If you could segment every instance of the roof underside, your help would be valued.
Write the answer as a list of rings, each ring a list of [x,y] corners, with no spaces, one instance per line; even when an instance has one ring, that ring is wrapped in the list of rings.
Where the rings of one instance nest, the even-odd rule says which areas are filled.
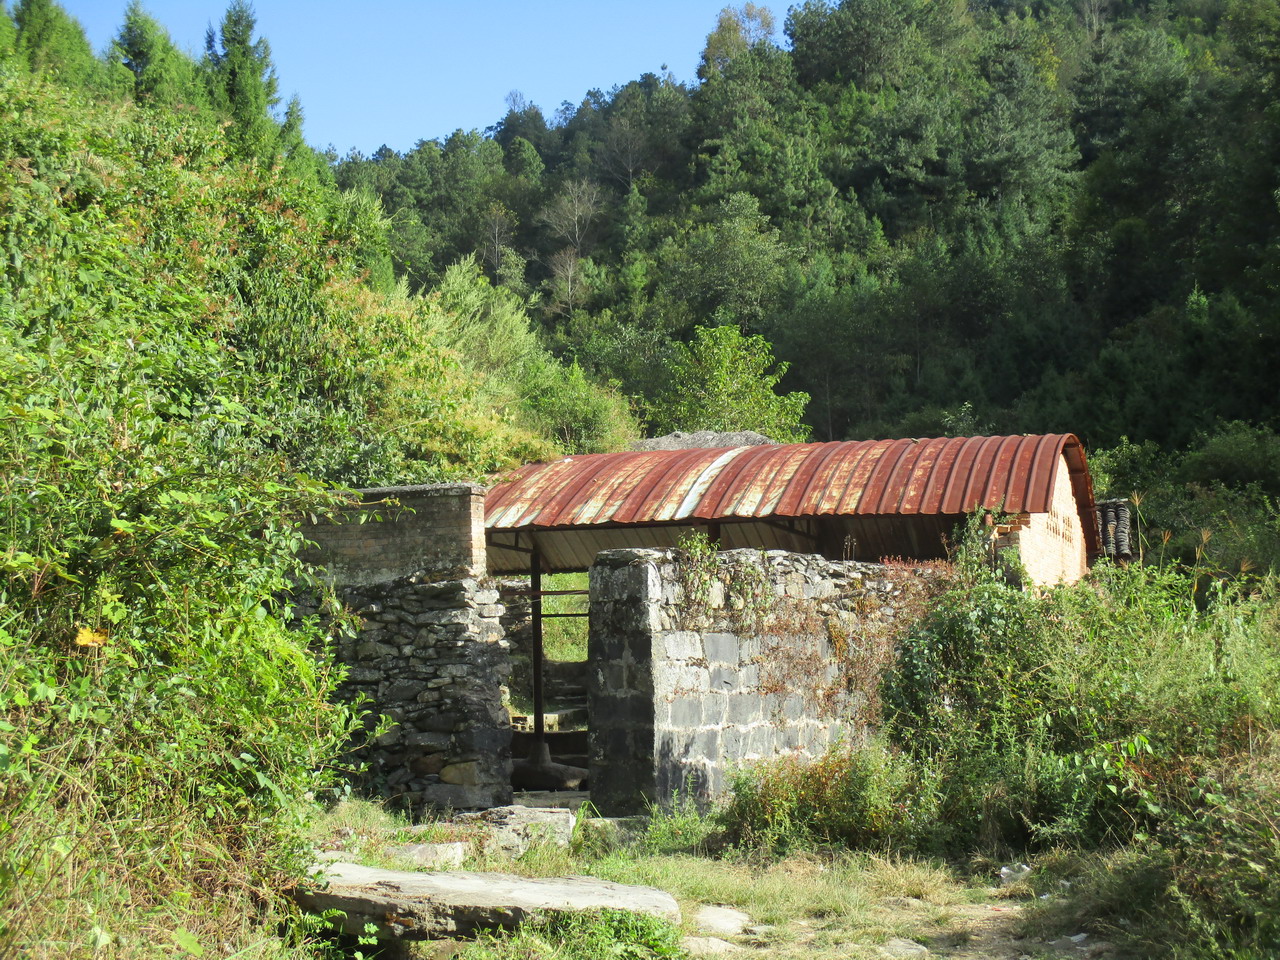
[[[616,546],[659,546],[671,544],[690,528],[720,525],[722,545],[817,551],[817,545],[856,541],[859,560],[892,553],[923,558],[937,554],[941,536],[960,516],[982,508],[1013,514],[1048,512],[1061,458],[1065,459],[1090,554],[1096,552],[1092,489],[1082,448],[1074,434],[1058,435],[859,441],[586,455],[526,466],[486,495],[486,515],[492,572],[528,570],[527,552],[502,549],[501,544],[537,546],[548,569],[585,569],[598,550]]]

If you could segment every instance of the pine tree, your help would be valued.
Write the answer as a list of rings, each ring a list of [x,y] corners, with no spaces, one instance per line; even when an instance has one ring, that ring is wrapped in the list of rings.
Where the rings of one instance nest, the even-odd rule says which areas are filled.
[[[204,89],[198,81],[195,63],[174,45],[167,31],[143,9],[140,0],[131,0],[126,12],[125,20],[112,44],[107,56],[108,62],[116,71],[128,71],[124,78],[129,93],[139,102],[169,107],[179,104],[198,106],[206,101]]]
[[[215,110],[232,121],[228,134],[241,156],[264,158],[274,156],[279,142],[279,125],[270,113],[278,104],[278,80],[271,59],[270,46],[264,38],[254,39],[256,17],[252,6],[244,0],[232,0],[217,32],[211,25],[206,34],[206,53],[204,61],[210,100]]]
[[[15,47],[18,55],[33,71],[50,73],[67,85],[89,89],[101,78],[102,66],[95,57],[81,25],[52,0],[19,0],[14,12],[17,33]]]

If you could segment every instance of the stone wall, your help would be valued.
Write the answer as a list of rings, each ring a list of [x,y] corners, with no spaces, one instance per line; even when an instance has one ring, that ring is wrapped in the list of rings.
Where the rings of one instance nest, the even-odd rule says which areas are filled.
[[[339,599],[356,617],[355,636],[339,636],[336,654],[349,670],[340,694],[352,700],[363,699],[371,725],[379,714],[394,721],[388,732],[356,756],[368,766],[361,785],[410,809],[485,807],[510,803],[510,721],[501,696],[510,668],[501,622],[504,612],[495,583],[484,577],[483,488],[462,484],[360,491],[367,506],[354,511],[346,524],[313,525],[307,535],[319,545],[310,558],[327,570]],[[319,612],[303,603],[299,615]]]
[[[438,484],[430,485],[376,488],[357,491],[362,501],[337,522],[323,521],[308,525],[305,536],[318,545],[306,558],[324,567],[332,580],[345,586],[379,583],[418,573],[435,580],[485,577],[484,488],[474,484]]]
[[[815,755],[840,738],[859,737],[878,712],[877,690],[880,673],[891,657],[898,629],[923,611],[926,599],[941,587],[942,568],[828,561],[818,556],[739,550],[701,558],[670,550],[612,550],[600,554],[590,572],[591,610],[589,699],[591,716],[590,773],[592,803],[607,816],[641,812],[649,801],[668,806],[677,796],[704,801],[723,791],[729,773],[736,766],[789,753]]]

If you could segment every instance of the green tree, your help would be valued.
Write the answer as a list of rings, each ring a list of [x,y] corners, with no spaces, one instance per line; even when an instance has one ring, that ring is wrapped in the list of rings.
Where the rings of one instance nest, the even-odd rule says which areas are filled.
[[[174,45],[167,31],[143,9],[141,0],[132,0],[126,10],[125,19],[107,54],[107,61],[117,75],[122,77],[128,94],[141,103],[167,107],[183,104],[198,106],[206,102],[205,91],[198,79],[196,63]]]
[[[273,156],[278,145],[279,127],[270,112],[278,105],[278,80],[272,63],[269,43],[263,38],[255,39],[256,15],[247,0],[232,0],[216,33],[211,25],[206,34],[206,52],[204,62],[210,99],[215,110],[232,121],[228,134],[241,156],[262,158]]]
[[[101,63],[96,59],[80,24],[66,13],[54,0],[19,0],[14,12],[17,36],[15,46],[17,53],[33,71],[50,73],[69,86],[89,88],[101,79]]]
[[[800,442],[808,437],[809,430],[801,421],[809,396],[803,393],[778,394],[775,388],[788,369],[787,363],[775,363],[771,345],[761,336],[744,336],[736,326],[728,325],[711,328],[698,326],[692,344],[679,346],[668,366],[668,387],[649,409],[649,419],[656,432],[710,430],[723,431],[756,430],[779,442]]]
[[[738,10],[727,6],[719,14],[716,29],[708,36],[698,71],[699,78],[705,80],[720,75],[733,59],[745,53],[758,43],[766,43],[772,37],[775,28],[772,13],[767,7],[747,3]]]
[[[659,256],[665,269],[655,297],[657,311],[666,316],[671,333],[682,335],[695,318],[710,318],[717,324],[738,324],[746,328],[760,330],[777,303],[783,277],[783,264],[788,251],[767,217],[761,214],[755,197],[745,193],[735,193],[717,207],[710,222],[694,228],[686,236],[669,242]]]
[[[0,62],[13,55],[17,36],[17,28],[4,3],[0,1]]]

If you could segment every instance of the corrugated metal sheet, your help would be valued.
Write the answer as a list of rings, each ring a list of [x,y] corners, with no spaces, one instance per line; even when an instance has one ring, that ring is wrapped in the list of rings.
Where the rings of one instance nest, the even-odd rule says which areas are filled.
[[[517,572],[528,568],[528,548],[536,544],[546,570],[587,569],[598,551],[615,547],[671,546],[687,531],[716,524],[722,546],[789,550],[866,559],[899,554],[922,559],[944,555],[943,541],[959,517],[981,507],[1016,514],[1047,512],[1061,462],[1065,459],[1090,557],[1099,550],[1091,483],[1081,443],[1073,434],[1055,435],[839,442],[587,455],[526,466],[489,491],[485,502],[491,572]]]
[[[486,503],[486,526],[493,530],[547,529],[607,524],[631,524],[743,518],[866,515],[964,514],[978,508],[1001,509],[1008,513],[1047,512],[1061,454],[1066,458],[1076,496],[1082,510],[1093,508],[1092,492],[1081,444],[1073,434],[1058,435],[859,441],[587,455],[527,466],[489,492]]]

